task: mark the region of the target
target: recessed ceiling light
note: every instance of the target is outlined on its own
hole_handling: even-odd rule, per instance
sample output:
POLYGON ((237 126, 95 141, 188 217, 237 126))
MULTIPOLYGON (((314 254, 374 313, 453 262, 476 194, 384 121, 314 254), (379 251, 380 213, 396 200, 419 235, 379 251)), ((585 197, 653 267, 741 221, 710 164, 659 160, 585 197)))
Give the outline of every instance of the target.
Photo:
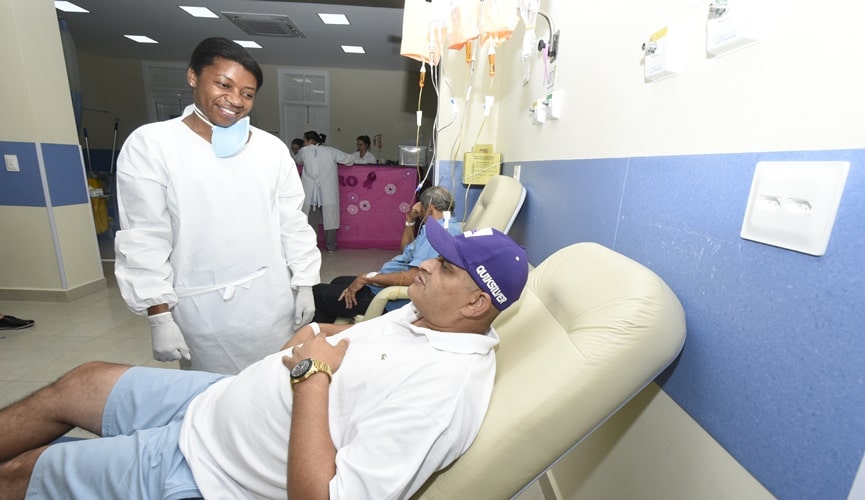
POLYGON ((349 53, 364 54, 365 52, 364 48, 361 46, 357 46, 341 45, 342 49, 345 53, 349 53))
POLYGON ((124 35, 124 37, 139 43, 159 43, 149 37, 141 35, 124 35))
POLYGON ((236 43, 246 48, 262 48, 259 44, 254 41, 242 40, 232 40, 236 43))
POLYGON ((55 0, 54 4, 56 9, 66 12, 85 13, 89 13, 89 11, 70 2, 66 1, 55 0))
POLYGON ((206 7, 186 6, 180 5, 179 7, 191 15, 195 17, 204 18, 219 18, 219 16, 206 7))
POLYGON ((350 23, 346 16, 342 14, 330 14, 318 13, 318 15, 321 19, 324 24, 339 25, 350 25, 350 23))

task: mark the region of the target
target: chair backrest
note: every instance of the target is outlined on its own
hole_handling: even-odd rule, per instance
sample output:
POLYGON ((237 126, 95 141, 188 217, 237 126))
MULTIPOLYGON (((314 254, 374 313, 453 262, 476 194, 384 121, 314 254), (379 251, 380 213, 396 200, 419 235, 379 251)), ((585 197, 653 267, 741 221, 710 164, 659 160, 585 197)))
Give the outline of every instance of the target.
POLYGON ((497 318, 495 326, 502 340, 497 352, 497 376, 489 410, 475 442, 463 457, 431 478, 415 497, 427 499, 479 498, 507 498, 517 494, 610 417, 668 366, 680 352, 685 338, 685 315, 680 302, 664 281, 646 267, 614 251, 594 243, 578 243, 558 251, 532 270, 521 299, 497 318))
POLYGON ((465 219, 462 226, 463 230, 477 229, 484 227, 493 227, 507 234, 519 212, 525 200, 526 190, 522 184, 514 178, 502 175, 496 175, 490 179, 481 192, 477 201, 469 214, 465 219))

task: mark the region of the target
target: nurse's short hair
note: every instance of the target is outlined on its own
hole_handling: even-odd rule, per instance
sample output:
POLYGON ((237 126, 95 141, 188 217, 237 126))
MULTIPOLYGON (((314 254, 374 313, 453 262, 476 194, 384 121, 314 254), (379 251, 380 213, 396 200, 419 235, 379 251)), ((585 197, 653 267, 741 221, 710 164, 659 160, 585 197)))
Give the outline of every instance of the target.
POLYGON ((234 61, 240 64, 256 78, 257 84, 257 89, 260 89, 263 83, 263 73, 259 65, 246 49, 235 42, 223 37, 211 37, 203 40, 196 46, 190 58, 189 67, 193 70, 196 75, 200 75, 204 67, 212 65, 217 57, 234 61))
POLYGON ((419 200, 423 207, 427 207, 431 204, 439 211, 452 210, 454 201, 450 192, 446 189, 440 186, 434 186, 428 188, 421 193, 419 200))

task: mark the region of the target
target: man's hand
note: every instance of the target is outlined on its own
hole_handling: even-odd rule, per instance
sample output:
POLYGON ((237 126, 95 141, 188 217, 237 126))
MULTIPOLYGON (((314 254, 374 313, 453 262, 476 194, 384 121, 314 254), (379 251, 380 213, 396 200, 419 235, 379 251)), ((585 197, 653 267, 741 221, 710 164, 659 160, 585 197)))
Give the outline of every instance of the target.
POLYGON ((174 322, 170 312, 164 312, 148 316, 148 320, 151 328, 152 342, 152 348, 154 359, 161 361, 172 361, 182 359, 191 360, 189 348, 177 324, 174 322))
POLYGON ((339 301, 345 301, 346 308, 351 309, 357 305, 356 294, 359 291, 367 284, 367 280, 366 275, 359 275, 340 295, 338 298, 339 301))
POLYGON ((297 330, 312 320, 315 310, 315 304, 311 286, 299 286, 295 302, 295 320, 294 329, 297 330))
POLYGON ((346 353, 349 343, 348 339, 342 339, 335 346, 326 341, 326 335, 322 334, 316 335, 313 334, 312 328, 302 328, 289 343, 294 345, 291 356, 283 356, 282 361, 285 367, 290 369, 301 360, 309 358, 316 359, 327 364, 333 373, 336 373, 346 353), (306 340, 302 342, 294 340, 298 337, 306 340))
POLYGON ((422 205, 419 201, 413 205, 411 210, 406 214, 406 223, 413 223, 420 219, 424 216, 424 210, 422 205))

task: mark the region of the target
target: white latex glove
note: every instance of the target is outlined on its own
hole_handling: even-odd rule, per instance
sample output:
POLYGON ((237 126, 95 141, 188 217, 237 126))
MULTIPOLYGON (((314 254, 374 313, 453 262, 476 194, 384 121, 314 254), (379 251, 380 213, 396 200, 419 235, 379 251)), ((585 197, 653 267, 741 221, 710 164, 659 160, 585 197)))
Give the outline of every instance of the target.
POLYGON ((147 317, 151 327, 153 358, 159 361, 173 361, 183 358, 187 360, 191 359, 189 348, 182 335, 181 331, 174 321, 170 312, 166 312, 153 315, 147 317))
POLYGON ((299 286, 295 302, 295 331, 312 320, 314 315, 315 309, 314 299, 311 286, 299 286))

